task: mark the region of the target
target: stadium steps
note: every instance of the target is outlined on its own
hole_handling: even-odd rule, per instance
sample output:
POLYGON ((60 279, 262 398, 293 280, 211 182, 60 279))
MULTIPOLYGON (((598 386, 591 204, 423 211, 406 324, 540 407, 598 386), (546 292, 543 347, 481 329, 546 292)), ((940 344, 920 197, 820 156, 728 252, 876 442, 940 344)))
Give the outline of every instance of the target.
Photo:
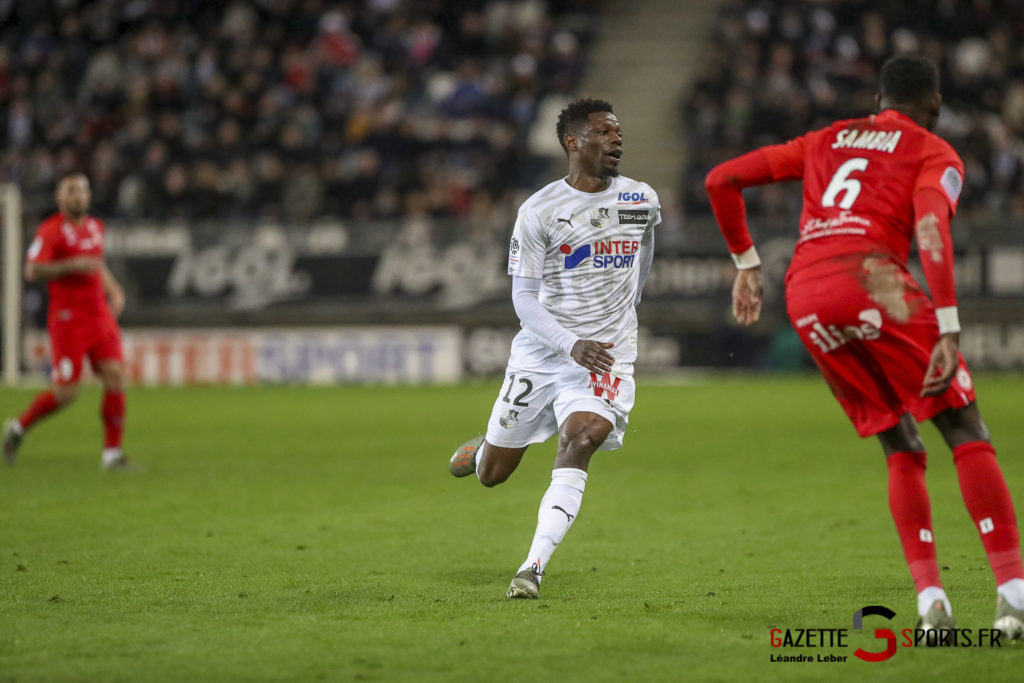
POLYGON ((634 3, 608 2, 602 15, 595 44, 589 50, 591 59, 580 95, 610 100, 623 126, 625 155, 622 168, 624 174, 649 183, 658 191, 664 205, 677 194, 685 159, 685 143, 681 103, 710 33, 712 20, 718 11, 719 1, 642 0, 634 3))

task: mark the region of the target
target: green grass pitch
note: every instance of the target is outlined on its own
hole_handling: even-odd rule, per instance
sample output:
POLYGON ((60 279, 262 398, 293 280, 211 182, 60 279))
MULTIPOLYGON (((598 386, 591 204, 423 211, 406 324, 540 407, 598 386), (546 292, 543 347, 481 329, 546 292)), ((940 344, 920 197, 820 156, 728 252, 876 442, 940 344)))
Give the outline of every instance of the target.
MULTIPOLYGON (((641 378, 625 449, 595 457, 580 518, 550 564, 539 601, 507 601, 503 592, 527 550, 553 457, 553 443, 534 446, 510 482, 494 489, 447 475, 446 458, 460 441, 483 429, 498 381, 439 388, 131 389, 126 446, 144 472, 99 472, 98 390, 86 390, 76 405, 31 433, 14 468, 0 470, 0 681, 148 681, 267 680, 384 681, 961 680, 1022 680, 1024 646, 931 650, 902 648, 888 661, 868 664, 851 656, 854 649, 880 650, 873 628, 910 629, 916 620, 914 592, 887 509, 885 466, 875 441, 858 439, 819 378, 809 377, 709 378, 675 385, 641 378), (867 618, 864 631, 849 631, 850 648, 772 649, 770 628, 851 628, 853 611, 875 603, 896 610, 896 619, 867 618), (782 663, 769 661, 772 654, 846 655, 845 663, 782 663)), ((959 496, 952 460, 933 427, 922 429, 932 454, 928 477, 942 574, 960 627, 991 627, 995 592, 985 556, 959 496)), ((981 403, 1019 510, 1024 509, 1024 378, 987 376, 978 378, 981 403)), ((30 399, 30 390, 0 392, 0 413, 13 414, 30 399)))

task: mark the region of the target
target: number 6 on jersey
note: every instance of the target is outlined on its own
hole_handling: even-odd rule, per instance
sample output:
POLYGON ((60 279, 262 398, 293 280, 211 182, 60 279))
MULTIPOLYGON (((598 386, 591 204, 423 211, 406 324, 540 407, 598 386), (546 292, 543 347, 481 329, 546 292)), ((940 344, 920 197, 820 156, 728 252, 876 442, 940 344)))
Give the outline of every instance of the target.
POLYGON ((862 187, 859 181, 849 177, 854 171, 865 171, 868 165, 868 158, 852 158, 843 163, 836 171, 821 198, 821 206, 826 207, 836 206, 836 198, 841 191, 845 193, 839 204, 840 208, 845 210, 850 209, 858 197, 862 187))

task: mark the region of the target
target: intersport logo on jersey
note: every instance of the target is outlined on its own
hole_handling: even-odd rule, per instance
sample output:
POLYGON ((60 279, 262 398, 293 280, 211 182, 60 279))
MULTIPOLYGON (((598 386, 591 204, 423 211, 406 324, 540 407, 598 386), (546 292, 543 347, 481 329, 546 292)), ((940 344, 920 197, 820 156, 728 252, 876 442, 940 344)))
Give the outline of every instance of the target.
POLYGON ((640 242, 636 240, 614 240, 608 239, 574 248, 568 244, 561 245, 560 250, 565 256, 565 270, 574 269, 593 256, 592 264, 594 268, 629 268, 633 267, 640 242))

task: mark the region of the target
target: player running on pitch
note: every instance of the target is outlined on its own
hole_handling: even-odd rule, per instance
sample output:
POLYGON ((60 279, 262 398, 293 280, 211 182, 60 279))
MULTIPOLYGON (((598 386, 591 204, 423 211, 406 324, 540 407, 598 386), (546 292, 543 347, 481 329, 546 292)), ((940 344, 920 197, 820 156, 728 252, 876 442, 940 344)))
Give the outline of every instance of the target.
POLYGON ((57 213, 43 221, 28 251, 25 269, 26 279, 47 281, 49 297, 48 325, 51 347, 53 388, 38 394, 20 417, 7 420, 3 432, 3 454, 7 463, 12 465, 25 434, 36 422, 67 405, 77 397, 84 357, 88 357, 104 386, 101 413, 104 430, 104 446, 100 462, 105 469, 123 468, 130 464, 121 449, 125 410, 122 349, 119 329, 115 318, 124 309, 125 293, 103 261, 104 226, 101 221, 87 214, 91 198, 88 178, 76 172, 61 179, 56 192, 57 213))
POLYGON ((761 148, 713 168, 705 181, 714 212, 738 269, 733 289, 733 311, 740 324, 752 325, 760 316, 763 280, 759 260, 746 224, 742 188, 756 184, 803 179, 803 201, 800 235, 786 278, 787 309, 791 321, 837 399, 861 436, 877 435, 887 458, 890 508, 917 591, 922 629, 953 628, 952 609, 940 581, 925 476, 926 452, 914 421, 932 420, 952 450, 964 502, 979 532, 997 584, 996 627, 1014 639, 1024 636, 1024 576, 1013 504, 977 405, 971 377, 958 349, 960 327, 956 304, 950 223, 963 183, 963 163, 950 145, 932 133, 940 112, 939 75, 934 65, 921 56, 900 54, 883 65, 877 115, 837 122, 784 144, 761 148), (934 305, 906 269, 912 239, 915 235, 934 305))
POLYGON ((657 195, 649 185, 618 175, 623 140, 619 123, 608 103, 587 98, 569 104, 559 115, 556 132, 570 162, 568 175, 536 192, 520 208, 509 247, 508 273, 513 276, 513 304, 523 327, 513 341, 504 381, 493 406, 485 437, 477 437, 460 446, 450 460, 450 472, 459 478, 474 473, 488 487, 502 483, 513 473, 530 444, 543 442, 557 432, 558 446, 550 485, 541 501, 534 539, 506 594, 511 598, 538 598, 541 578, 552 555, 578 515, 593 452, 620 448, 634 399, 633 364, 637 356, 637 322, 635 306, 651 266, 654 227, 661 221, 657 195))

